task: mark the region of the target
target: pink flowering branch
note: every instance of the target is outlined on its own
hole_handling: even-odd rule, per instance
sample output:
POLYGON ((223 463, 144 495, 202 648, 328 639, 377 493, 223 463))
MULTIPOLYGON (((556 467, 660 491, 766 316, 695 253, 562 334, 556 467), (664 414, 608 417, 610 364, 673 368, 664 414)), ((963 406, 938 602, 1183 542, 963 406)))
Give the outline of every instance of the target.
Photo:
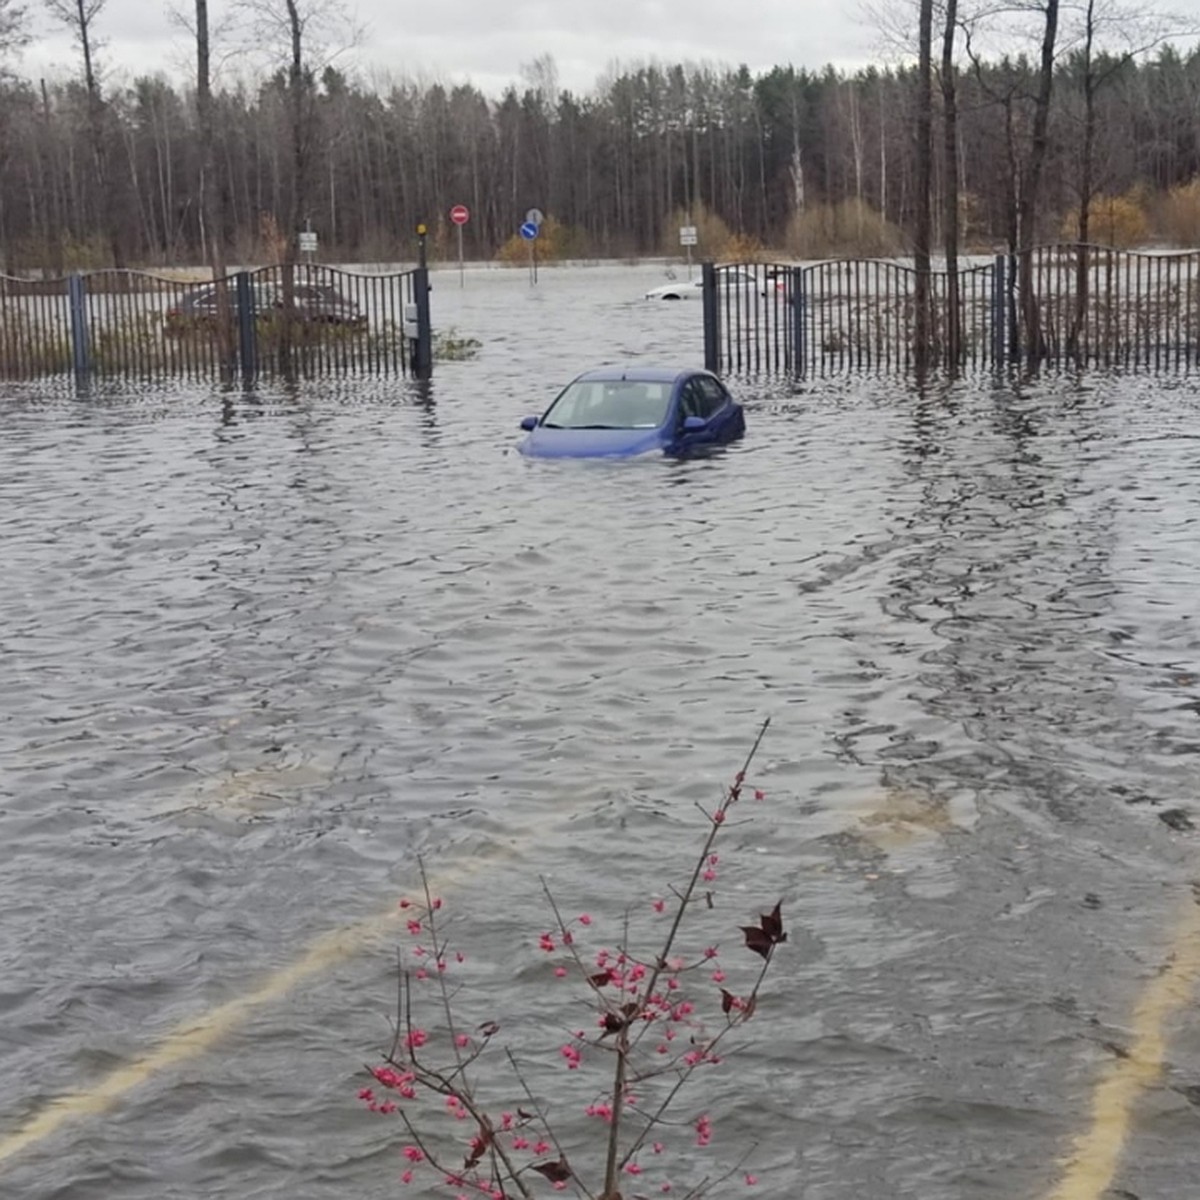
MULTIPOLYGON (((598 1012, 597 1034, 573 1033, 559 1053, 568 1070, 586 1075, 592 1050, 610 1054, 611 1075, 585 1113, 609 1125, 602 1142, 602 1185, 594 1194, 576 1172, 551 1118, 551 1105, 536 1095, 515 1057, 506 1049, 507 1066, 520 1089, 523 1107, 504 1112, 482 1094, 473 1069, 500 1026, 488 1020, 469 1036, 455 1007, 460 990, 451 985, 451 947, 439 915, 442 901, 432 895, 423 861, 420 865, 424 905, 402 900, 410 935, 423 939, 411 951, 421 965, 400 969, 398 1017, 387 1066, 372 1070, 375 1081, 389 1094, 381 1101, 369 1087, 359 1093, 373 1113, 398 1113, 410 1140, 401 1181, 411 1182, 417 1169, 436 1171, 461 1200, 470 1200, 472 1193, 494 1200, 532 1199, 531 1176, 538 1173, 558 1191, 570 1185, 589 1200, 621 1200, 622 1177, 641 1180, 682 1126, 694 1126, 696 1145, 706 1147, 714 1134, 707 1112, 681 1122, 670 1114, 699 1069, 719 1063, 730 1034, 754 1016, 762 987, 778 946, 787 940, 779 905, 742 930, 745 947, 762 959, 749 990, 740 996, 724 986, 728 977, 716 944, 690 957, 677 954, 686 917, 699 899, 710 910, 721 863, 715 847, 745 789, 747 776, 768 728, 769 719, 762 724, 740 770, 712 812, 702 809, 708 829, 683 888, 671 890, 677 902, 657 953, 647 959, 632 953, 628 908, 616 949, 600 948, 593 969, 583 948, 593 920, 587 913, 569 920, 544 879, 540 883, 556 924, 537 943, 544 954, 565 953, 570 968, 555 964, 553 974, 559 978, 575 972, 587 986, 598 1012), (442 1141, 417 1120, 416 1102, 422 1094, 444 1099, 443 1118, 465 1122, 470 1135, 461 1167, 451 1165, 442 1141), (703 969, 714 983, 721 1017, 711 1029, 682 979, 695 980, 703 969), (414 1014, 414 985, 433 979, 440 1027, 419 1025, 414 1014), (650 1059, 645 1038, 653 1036, 657 1045, 650 1059), (664 1141, 650 1141, 661 1128, 664 1141)), ((699 1197, 739 1172, 744 1156, 733 1170, 714 1179, 707 1175, 682 1196, 699 1197)), ((673 1183, 663 1179, 660 1191, 671 1192, 673 1183)), ((655 900, 654 910, 664 912, 667 903, 655 900)))

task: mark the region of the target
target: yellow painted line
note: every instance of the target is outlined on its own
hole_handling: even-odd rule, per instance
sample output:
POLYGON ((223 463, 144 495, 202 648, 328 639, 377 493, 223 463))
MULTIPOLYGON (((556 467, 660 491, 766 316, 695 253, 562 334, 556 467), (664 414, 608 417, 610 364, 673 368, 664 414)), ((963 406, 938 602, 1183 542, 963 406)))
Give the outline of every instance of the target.
POLYGON ((1140 1095, 1158 1080, 1164 1064, 1167 1046, 1164 1028, 1173 1015, 1188 1005, 1200 974, 1200 902, 1190 898, 1176 930, 1166 965, 1143 992, 1134 1011, 1132 1023, 1134 1040, 1127 1057, 1118 1059, 1096 1089, 1093 1100, 1091 1128, 1076 1138, 1063 1178, 1048 1200, 1102 1200, 1113 1182, 1129 1132, 1134 1106, 1140 1095))
MULTIPOLYGON (((158 1073, 197 1056, 214 1047, 248 1018, 254 1010, 280 999, 297 984, 354 955, 387 930, 399 914, 393 909, 348 927, 323 934, 313 941, 301 957, 268 976, 257 988, 169 1031, 155 1049, 114 1071, 90 1089, 53 1100, 15 1132, 0 1139, 0 1164, 51 1136, 71 1120, 104 1114, 126 1095, 158 1073)), ((459 878, 473 873, 482 861, 492 862, 513 856, 532 836, 532 831, 526 837, 497 846, 429 880, 431 891, 442 893, 459 878)))

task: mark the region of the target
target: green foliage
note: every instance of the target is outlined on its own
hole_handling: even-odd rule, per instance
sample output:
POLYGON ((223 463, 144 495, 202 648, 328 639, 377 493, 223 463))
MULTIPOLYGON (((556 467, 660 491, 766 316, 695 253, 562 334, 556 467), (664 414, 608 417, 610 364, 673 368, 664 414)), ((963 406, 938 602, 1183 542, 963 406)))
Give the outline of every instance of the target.
POLYGON ((435 361, 464 361, 476 358, 483 344, 473 337, 459 335, 456 329, 452 327, 444 331, 434 331, 432 335, 432 352, 435 361))

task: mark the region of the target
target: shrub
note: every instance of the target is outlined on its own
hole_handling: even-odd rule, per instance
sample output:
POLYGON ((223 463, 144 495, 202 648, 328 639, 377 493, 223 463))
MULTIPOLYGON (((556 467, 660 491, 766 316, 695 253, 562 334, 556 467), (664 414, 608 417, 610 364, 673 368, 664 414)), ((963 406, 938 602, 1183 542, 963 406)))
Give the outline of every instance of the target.
POLYGON ((693 225, 697 231, 697 245, 692 247, 692 256, 698 260, 715 260, 722 255, 731 238, 729 227, 723 219, 701 203, 690 210, 682 207, 676 208, 664 218, 662 241, 663 253, 671 257, 686 257, 686 247, 681 246, 679 240, 679 228, 693 225))
POLYGON ((390 1050, 358 1094, 374 1114, 397 1119, 405 1133, 402 1182, 449 1188, 452 1195, 533 1200, 535 1181, 606 1200, 620 1200, 622 1187, 695 1197, 718 1191, 735 1175, 746 1185, 757 1180, 742 1167, 752 1145, 725 1171, 713 1174, 702 1163, 714 1132, 707 1079, 736 1048, 730 1045, 759 1009, 761 989, 776 952, 787 940, 779 903, 740 930, 744 966, 725 960, 708 929, 694 928, 714 906, 725 864, 717 849, 732 809, 750 797, 764 799, 745 779, 769 723, 764 723, 735 781, 711 809, 703 809, 703 837, 686 876, 639 906, 658 929, 644 950, 633 941, 642 922, 632 908, 605 941, 590 914, 571 915, 542 879, 549 926, 534 938, 543 967, 521 970, 541 990, 574 983, 593 1014, 590 1026, 560 1035, 548 1023, 547 1074, 501 1046, 492 994, 475 1003, 459 972, 467 956, 450 940, 450 922, 423 869, 420 896, 400 901, 414 945, 401 977, 399 1013, 390 1050))
POLYGON ((1159 221, 1161 232, 1174 246, 1187 247, 1200 245, 1200 178, 1195 178, 1187 183, 1172 188, 1162 200, 1159 221))
MULTIPOLYGON (((1148 235, 1148 223, 1145 210, 1133 194, 1122 196, 1095 196, 1088 206, 1089 226, 1087 239, 1089 243, 1124 249, 1144 243, 1148 235)), ((1075 208, 1067 215, 1062 224, 1062 236, 1069 241, 1077 241, 1080 236, 1079 208, 1075 208)))
POLYGON ((903 245, 903 236, 898 228, 863 200, 849 199, 833 204, 816 204, 794 213, 788 224, 785 240, 788 252, 800 259, 850 257, 889 257, 898 253, 903 245))
MULTIPOLYGON (((588 239, 586 233, 576 227, 565 225, 549 214, 541 225, 536 247, 538 260, 543 263, 587 257, 588 251, 588 239)), ((530 243, 515 232, 501 247, 496 255, 496 260, 506 265, 523 266, 529 261, 531 254, 530 243)))

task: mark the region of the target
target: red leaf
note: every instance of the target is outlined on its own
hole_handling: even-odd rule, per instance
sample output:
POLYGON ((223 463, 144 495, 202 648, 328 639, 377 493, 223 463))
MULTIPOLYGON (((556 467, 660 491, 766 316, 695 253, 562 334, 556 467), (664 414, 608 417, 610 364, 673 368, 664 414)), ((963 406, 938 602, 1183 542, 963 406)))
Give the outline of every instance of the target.
POLYGON ((742 927, 747 948, 766 959, 770 955, 772 944, 770 939, 760 927, 742 927))
POLYGON ((605 971, 593 975, 589 977, 589 982, 596 987, 601 987, 606 985, 611 982, 611 976, 609 972, 605 971))
POLYGON ((735 1005, 735 998, 730 992, 721 987, 722 1005, 722 1009, 723 1013, 727 1014, 731 1012, 735 1005))
POLYGON ((499 1031, 500 1027, 498 1023, 494 1021, 489 1021, 479 1027, 479 1031, 484 1038, 489 1038, 499 1031))

